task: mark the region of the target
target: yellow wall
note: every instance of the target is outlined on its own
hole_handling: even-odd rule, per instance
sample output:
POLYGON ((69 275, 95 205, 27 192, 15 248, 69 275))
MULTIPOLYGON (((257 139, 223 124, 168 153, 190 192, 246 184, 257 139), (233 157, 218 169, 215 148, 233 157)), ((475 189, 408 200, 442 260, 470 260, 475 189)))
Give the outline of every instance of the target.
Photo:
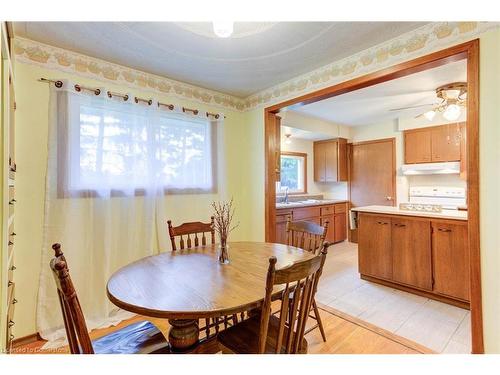
MULTIPOLYGON (((82 83, 101 85, 96 82, 62 73, 58 73, 19 63, 16 67, 17 131, 17 158, 18 170, 17 194, 20 198, 16 212, 16 226, 19 233, 16 251, 19 266, 16 287, 20 302, 16 310, 18 325, 17 337, 35 332, 35 308, 41 248, 45 167, 46 157, 48 88, 35 80, 42 76, 46 77, 71 78, 82 83)), ((500 170, 498 166, 500 143, 499 89, 500 85, 500 30, 494 30, 481 35, 481 73, 480 129, 481 169, 481 241, 485 348, 488 353, 500 353, 500 284, 497 279, 500 262, 498 234, 500 230, 500 170)), ((264 236, 264 120, 263 109, 259 108, 244 113, 226 112, 227 117, 226 124, 227 186, 229 194, 234 196, 241 226, 234 234, 235 239, 263 240, 264 236)), ((208 215, 211 196, 175 196, 170 198, 171 216, 183 220, 208 215)), ((160 99, 204 109, 202 105, 160 95, 154 95, 160 99)), ((106 84, 105 86, 117 91, 131 90, 106 84)), ((151 95, 137 91, 136 95, 151 95)))
MULTIPOLYGON (((131 92, 130 88, 110 85, 61 72, 50 71, 36 66, 19 63, 16 66, 16 79, 15 83, 17 107, 16 114, 16 160, 18 167, 16 186, 16 194, 19 198, 16 210, 16 267, 16 292, 19 302, 16 308, 16 337, 21 337, 36 332, 35 320, 37 292, 41 258, 43 215, 44 211, 45 178, 47 154, 49 88, 47 84, 36 81, 41 77, 50 78, 67 78, 82 84, 92 86, 103 86, 115 92, 131 92)), ((226 188, 228 196, 234 196, 237 220, 241 223, 232 236, 232 240, 259 238, 252 233, 252 211, 251 190, 255 181, 247 171, 254 167, 250 155, 259 151, 251 152, 252 143, 248 142, 250 127, 244 122, 245 114, 237 112, 224 111, 227 118, 224 122, 224 142, 225 156, 222 162, 226 164, 226 181, 218 182, 226 188)), ((176 195, 167 197, 167 214, 177 222, 191 221, 210 217, 211 212, 210 202, 217 199, 216 195, 203 194, 201 195, 176 195)), ((173 103, 212 112, 222 111, 219 109, 163 95, 131 90, 139 97, 153 97, 164 102, 173 103)))

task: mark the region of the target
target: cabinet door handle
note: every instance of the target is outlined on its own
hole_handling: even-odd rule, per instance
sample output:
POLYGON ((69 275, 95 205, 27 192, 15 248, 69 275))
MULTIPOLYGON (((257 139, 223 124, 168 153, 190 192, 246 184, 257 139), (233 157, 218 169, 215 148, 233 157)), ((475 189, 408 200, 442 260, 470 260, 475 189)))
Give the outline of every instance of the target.
POLYGON ((377 223, 380 225, 387 225, 388 223, 389 222, 378 221, 377 223))
POLYGON ((438 231, 443 232, 452 232, 452 230, 447 228, 438 228, 438 231))
POLYGON ((406 227, 406 224, 395 223, 394 225, 397 227, 403 228, 406 227))

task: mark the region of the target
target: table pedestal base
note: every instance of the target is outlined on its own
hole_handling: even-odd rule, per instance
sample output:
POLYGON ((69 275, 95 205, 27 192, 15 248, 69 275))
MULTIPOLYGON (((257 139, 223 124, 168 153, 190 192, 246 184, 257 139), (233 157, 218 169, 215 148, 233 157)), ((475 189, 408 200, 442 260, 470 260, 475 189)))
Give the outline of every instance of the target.
POLYGON ((197 320, 175 319, 169 319, 169 323, 171 326, 168 335, 168 339, 172 352, 185 352, 190 350, 197 346, 199 342, 199 326, 197 320))

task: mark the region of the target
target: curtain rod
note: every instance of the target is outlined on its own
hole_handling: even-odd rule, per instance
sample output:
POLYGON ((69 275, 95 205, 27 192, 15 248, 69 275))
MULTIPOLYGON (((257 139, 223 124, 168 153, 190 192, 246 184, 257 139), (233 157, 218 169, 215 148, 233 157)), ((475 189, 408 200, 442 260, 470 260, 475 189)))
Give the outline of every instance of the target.
MULTIPOLYGON (((92 88, 76 84, 75 83, 74 87, 75 91, 80 92, 84 90, 92 92, 96 95, 100 95, 102 89, 96 88, 92 88)), ((128 101, 130 95, 106 91, 108 98, 119 97, 123 99, 124 101, 128 101)), ((63 81, 59 80, 46 79, 42 77, 38 81, 48 83, 53 83, 57 88, 61 88, 63 85, 63 81)), ((142 102, 152 106, 153 100, 151 99, 146 99, 137 97, 133 97, 136 104, 142 102)), ((158 101, 157 104, 158 107, 165 107, 170 110, 174 110, 174 105, 172 104, 162 103, 158 101)), ((191 112, 195 115, 199 114, 199 110, 185 107, 181 107, 184 113, 191 112)), ((209 111, 205 112, 207 118, 211 116, 218 120, 220 116, 218 113, 207 112, 209 111)), ((223 117, 226 118, 226 116, 223 117)))

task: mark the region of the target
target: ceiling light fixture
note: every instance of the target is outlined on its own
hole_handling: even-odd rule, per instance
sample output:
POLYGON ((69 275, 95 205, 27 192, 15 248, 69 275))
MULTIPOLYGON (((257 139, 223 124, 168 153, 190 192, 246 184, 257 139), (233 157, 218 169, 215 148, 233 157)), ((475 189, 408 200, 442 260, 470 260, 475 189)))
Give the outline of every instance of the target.
POLYGON ((286 138, 284 143, 288 145, 292 143, 291 138, 290 140, 291 134, 285 134, 285 136, 286 138))
MULTIPOLYGON (((436 97, 442 101, 434 105, 432 109, 417 116, 416 117, 424 116, 428 121, 432 121, 437 113, 442 113, 443 117, 448 121, 455 121, 459 119, 462 113, 462 107, 465 108, 467 104, 467 82, 456 82, 448 84, 436 88, 436 97)), ((405 107, 405 109, 413 108, 415 107, 405 107)))
POLYGON ((423 114, 426 119, 430 121, 432 121, 434 118, 436 114, 436 111, 432 110, 428 111, 423 114))
POLYGON ((453 121, 457 120, 460 116, 461 114, 461 110, 458 104, 451 104, 446 107, 446 108, 443 113, 443 117, 447 120, 449 121, 453 121))
POLYGON ((214 21, 213 24, 213 30, 215 35, 221 38, 227 38, 231 36, 233 32, 234 24, 233 22, 221 21, 214 21))

